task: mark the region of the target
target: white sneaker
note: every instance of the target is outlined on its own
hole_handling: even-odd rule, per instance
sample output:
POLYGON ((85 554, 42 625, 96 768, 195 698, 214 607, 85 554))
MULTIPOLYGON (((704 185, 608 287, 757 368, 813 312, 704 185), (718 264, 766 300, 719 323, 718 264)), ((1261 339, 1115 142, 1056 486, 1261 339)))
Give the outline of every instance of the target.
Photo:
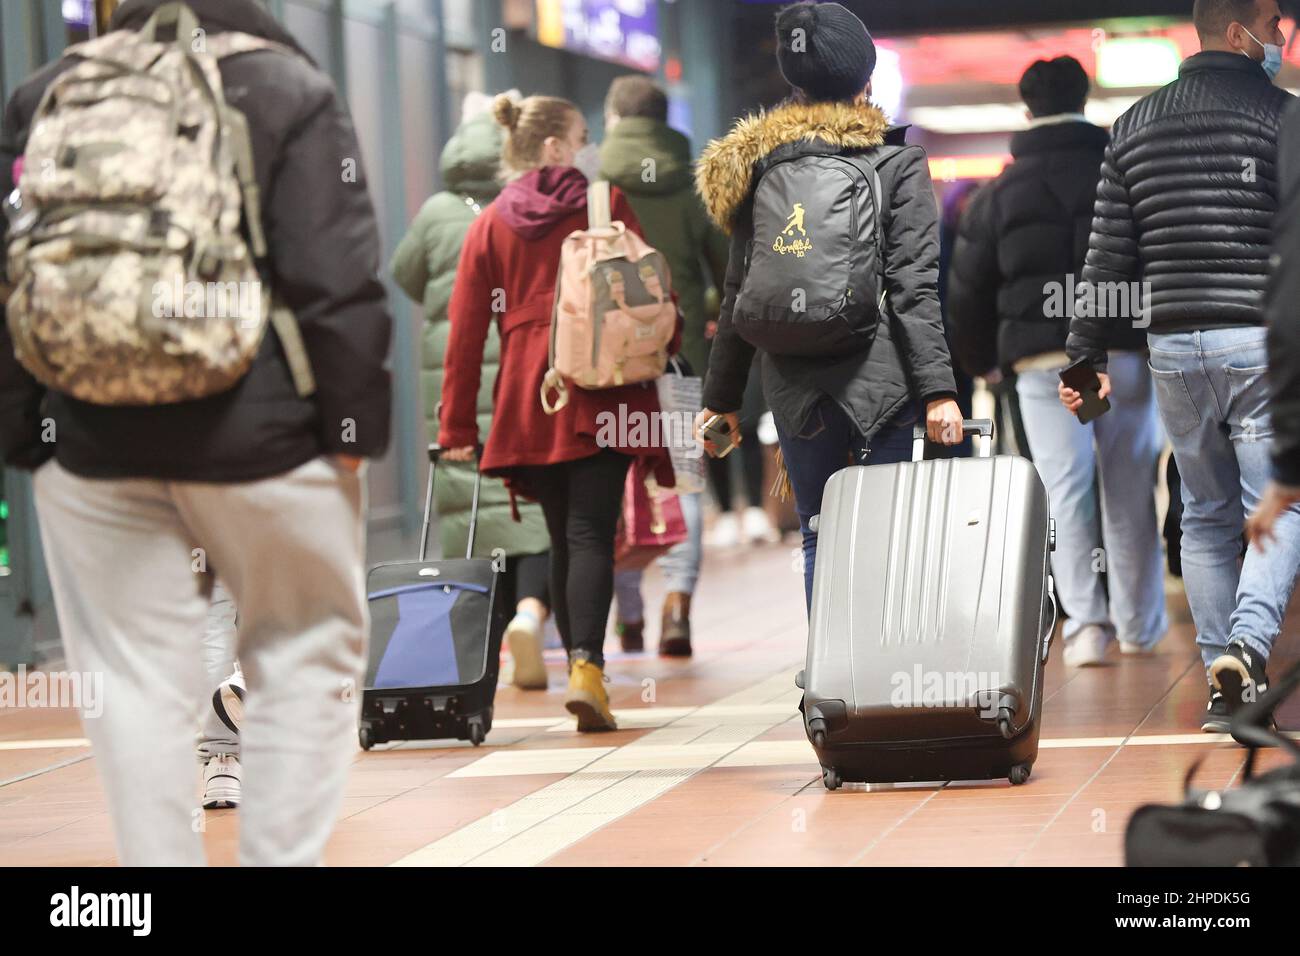
POLYGON ((238 758, 229 754, 219 754, 210 758, 204 765, 204 785, 203 808, 208 809, 234 808, 239 805, 241 797, 241 768, 238 758))
POLYGON ((740 528, 735 512, 727 512, 720 515, 712 527, 708 542, 711 547, 720 548, 735 548, 740 542, 740 528))
POLYGON ((212 698, 213 707, 223 724, 229 728, 233 733, 238 734, 242 723, 244 702, 246 688, 240 667, 237 662, 233 674, 219 685, 212 698))
POLYGON ((507 627, 505 637, 514 665, 512 684, 522 689, 547 689, 548 677, 543 656, 542 628, 535 616, 529 613, 520 612, 516 614, 507 627))
POLYGON ((1065 641, 1063 658, 1066 665, 1072 667, 1098 666, 1105 663, 1106 653, 1111 637, 1107 630, 1099 625, 1086 625, 1075 635, 1065 641))
POLYGON ((1149 657, 1155 655, 1155 645, 1145 645, 1121 640, 1119 643, 1121 653, 1126 656, 1149 657))
POLYGON ((776 543, 780 541, 780 534, 772 525, 765 511, 759 507, 747 507, 743 514, 742 525, 745 540, 749 543, 776 543))

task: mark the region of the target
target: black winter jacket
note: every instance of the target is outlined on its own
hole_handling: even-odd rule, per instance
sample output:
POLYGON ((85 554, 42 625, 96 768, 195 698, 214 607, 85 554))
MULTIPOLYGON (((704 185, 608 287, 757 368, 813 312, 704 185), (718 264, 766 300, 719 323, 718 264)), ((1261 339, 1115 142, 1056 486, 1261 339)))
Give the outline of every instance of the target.
POLYGON ((1272 399, 1270 411, 1274 432, 1272 448, 1275 477, 1285 485, 1300 487, 1300 313, 1295 305, 1300 299, 1300 105, 1292 104, 1285 117, 1280 138, 1280 200, 1274 239, 1273 269, 1268 291, 1266 311, 1269 331, 1269 376, 1272 399))
MULTIPOLYGON (((378 277, 380 243, 353 125, 329 78, 308 61, 273 51, 255 51, 223 60, 220 69, 228 100, 248 117, 274 289, 297 316, 318 386, 308 400, 297 396, 277 337, 269 330, 250 371, 232 390, 206 399, 153 407, 95 406, 40 387, 15 360, 7 326, 0 322, 0 453, 10 466, 34 468, 54 454, 66 469, 87 477, 235 482, 278 475, 322 454, 381 455, 389 442, 391 387, 386 364, 392 325, 378 277), (56 423, 54 448, 41 442, 42 420, 48 416, 56 423), (356 162, 356 182, 340 172, 356 162)), ((57 61, 39 71, 16 91, 6 109, 0 146, 0 196, 12 191, 12 160, 22 154, 30 120, 46 86, 65 66, 57 61)), ((291 45, 295 42, 255 0, 187 0, 210 35, 233 28, 291 45)), ((162 0, 129 0, 116 13, 112 28, 139 29, 162 0)))
MULTIPOLYGON (((913 399, 954 398, 956 391, 939 305, 937 289, 939 246, 938 219, 926 155, 920 147, 910 147, 890 159, 880 170, 884 210, 885 281, 889 304, 869 350, 835 359, 760 354, 764 395, 780 428, 789 435, 801 431, 813 407, 826 395, 845 409, 868 441, 913 399)), ((739 336, 730 319, 743 281, 747 246, 752 237, 752 189, 766 162, 807 151, 824 152, 828 146, 848 152, 901 143, 906 128, 891 128, 881 111, 874 106, 839 103, 789 103, 740 121, 728 135, 709 144, 697 165, 697 188, 713 220, 732 237, 721 311, 704 388, 704 405, 720 413, 739 410, 755 349, 739 336)))
MULTIPOLYGON (((1277 140, 1281 117, 1292 95, 1273 85, 1260 65, 1244 55, 1206 50, 1183 61, 1176 81, 1140 100, 1116 122, 1102 171, 1084 279, 1092 283, 1150 282, 1150 333, 1261 325, 1274 213, 1277 207, 1277 140)), ((1066 349, 1073 358, 1087 356, 1101 367, 1113 325, 1134 322, 1133 316, 1075 316, 1066 349)))
MULTIPOLYGON (((1080 279, 1088 245, 1099 173, 1109 136, 1105 129, 1073 119, 1020 131, 1010 141, 1014 162, 973 198, 961 221, 947 281, 947 305, 954 335, 954 355, 970 375, 980 375, 998 367, 1008 370, 1020 359, 1064 350, 1074 303, 1071 291, 1080 279)), ((1144 349, 1145 333, 1126 325, 1116 329, 1113 348, 1144 349)))

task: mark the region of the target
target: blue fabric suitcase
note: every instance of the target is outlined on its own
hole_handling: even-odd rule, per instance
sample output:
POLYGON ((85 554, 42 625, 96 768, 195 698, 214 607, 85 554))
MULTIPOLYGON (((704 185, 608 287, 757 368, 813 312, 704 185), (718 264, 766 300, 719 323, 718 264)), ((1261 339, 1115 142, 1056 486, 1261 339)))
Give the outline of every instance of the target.
POLYGON ((359 730, 361 748, 402 740, 459 739, 480 745, 491 728, 502 638, 506 622, 498 594, 498 575, 492 560, 472 558, 482 477, 476 474, 466 558, 427 560, 434 484, 441 448, 429 446, 430 465, 419 560, 377 564, 369 573, 367 587, 371 619, 371 638, 359 730))

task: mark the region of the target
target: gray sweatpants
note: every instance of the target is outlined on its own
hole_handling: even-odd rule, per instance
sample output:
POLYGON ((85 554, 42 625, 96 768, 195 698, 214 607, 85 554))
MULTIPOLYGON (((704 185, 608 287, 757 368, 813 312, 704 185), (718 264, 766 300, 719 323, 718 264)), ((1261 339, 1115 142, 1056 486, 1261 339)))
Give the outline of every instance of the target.
POLYGON ((246 865, 318 865, 338 811, 349 764, 355 753, 355 727, 369 621, 364 594, 364 479, 321 457, 274 478, 239 484, 81 479, 51 461, 33 476, 38 516, 70 669, 103 674, 103 715, 84 721, 107 796, 120 862, 125 865, 201 865, 203 817, 194 767, 194 729, 211 690, 200 643, 216 568, 239 609, 238 655, 248 688, 241 744, 244 781, 240 818, 240 862, 246 865))

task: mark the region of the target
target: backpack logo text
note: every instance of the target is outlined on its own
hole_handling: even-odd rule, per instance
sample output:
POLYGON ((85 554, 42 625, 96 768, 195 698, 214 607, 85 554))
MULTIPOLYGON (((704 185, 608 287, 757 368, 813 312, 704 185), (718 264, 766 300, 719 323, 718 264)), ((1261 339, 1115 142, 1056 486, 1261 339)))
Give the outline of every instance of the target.
POLYGON ((796 202, 784 228, 777 237, 772 246, 773 251, 783 255, 790 253, 794 254, 797 258, 804 258, 812 248, 812 243, 807 237, 807 233, 804 225, 805 211, 803 204, 796 202), (785 236, 794 236, 796 229, 801 237, 788 244, 785 240, 785 236))

